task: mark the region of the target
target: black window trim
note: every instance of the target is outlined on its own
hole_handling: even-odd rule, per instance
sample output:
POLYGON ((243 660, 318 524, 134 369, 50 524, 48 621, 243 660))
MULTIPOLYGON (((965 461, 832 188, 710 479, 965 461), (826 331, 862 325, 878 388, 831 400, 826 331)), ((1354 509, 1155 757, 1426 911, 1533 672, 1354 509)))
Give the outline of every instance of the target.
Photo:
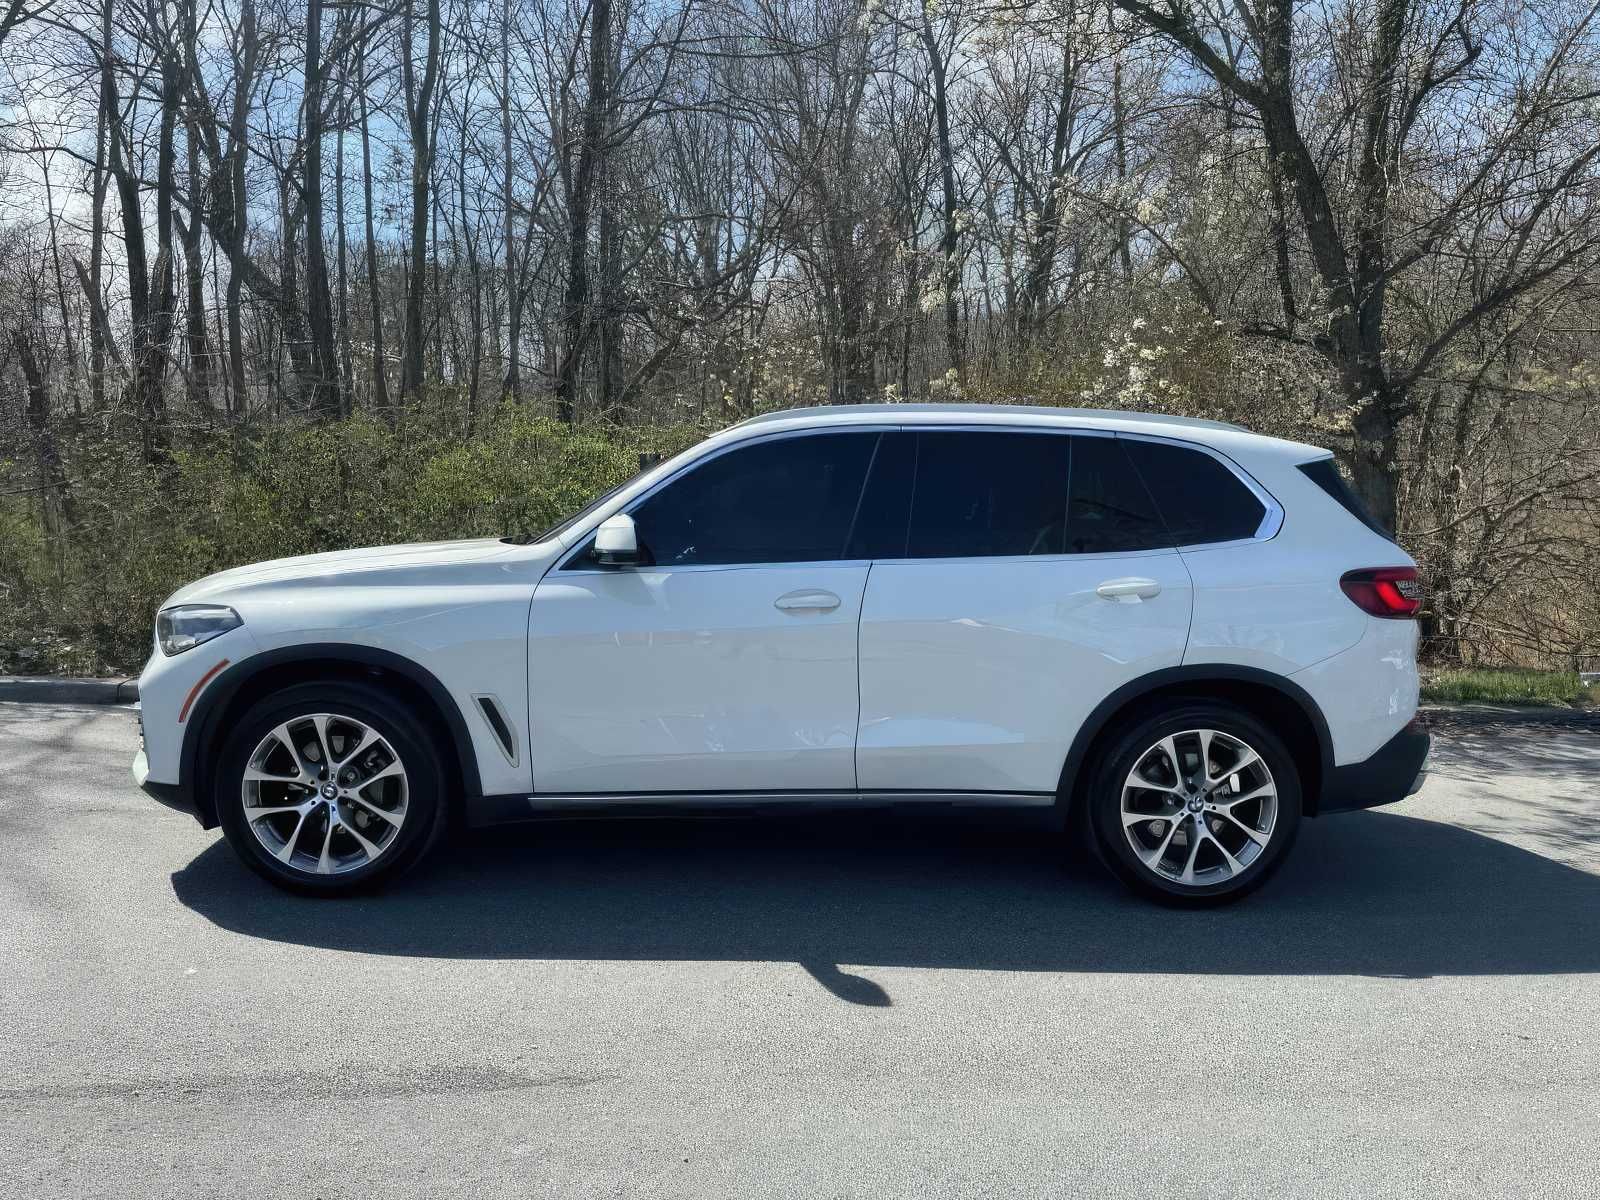
POLYGON ((550 574, 616 574, 617 568, 578 564, 599 524, 617 512, 631 514, 654 494, 695 469, 727 453, 760 443, 823 434, 857 433, 878 435, 862 485, 864 496, 881 443, 881 434, 934 432, 1051 434, 1060 436, 1120 438, 1160 443, 1207 454, 1225 467, 1262 503, 1266 513, 1255 534, 1243 539, 1097 554, 1066 553, 1043 555, 865 558, 750 563, 653 565, 642 569, 653 571, 700 572, 769 568, 959 563, 1044 562, 1095 559, 1136 559, 1161 555, 1242 546, 1272 539, 1281 529, 1285 513, 1278 500, 1229 456, 1205 444, 1167 436, 1120 430, 1018 422, 949 423, 943 422, 888 423, 848 421, 778 431, 735 439, 706 454, 698 456, 609 511, 599 514, 551 570, 550 574))

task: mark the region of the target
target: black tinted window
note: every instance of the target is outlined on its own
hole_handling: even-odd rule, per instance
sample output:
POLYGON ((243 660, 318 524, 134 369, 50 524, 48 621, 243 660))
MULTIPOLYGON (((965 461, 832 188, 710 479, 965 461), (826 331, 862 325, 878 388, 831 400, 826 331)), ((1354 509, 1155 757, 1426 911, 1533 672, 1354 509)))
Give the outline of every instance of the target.
POLYGON ((1333 459, 1329 458, 1301 464, 1298 469, 1314 482, 1328 495, 1353 516, 1381 536, 1392 541, 1393 535, 1373 518, 1359 498, 1340 473, 1333 459))
POLYGON ((1177 545, 1196 545, 1254 537, 1266 513, 1264 505, 1226 466, 1206 453, 1178 446, 1135 439, 1124 439, 1125 447, 1148 488, 1177 545))
POLYGON ((836 560, 842 558, 858 508, 867 467, 879 436, 874 432, 781 438, 729 451, 691 470, 645 501, 633 514, 641 543, 660 565, 768 563, 836 560))
POLYGON ((916 465, 916 436, 908 433, 885 433, 878 442, 846 558, 906 558, 909 511, 916 465))
POLYGON ((1108 437, 1074 437, 1073 443, 1066 552, 1078 554, 1106 554, 1170 546, 1172 541, 1139 477, 1132 469, 1121 440, 1108 437))
POLYGON ((919 435, 908 546, 909 557, 965 557, 1063 553, 1071 439, 1058 434, 939 432, 919 435))

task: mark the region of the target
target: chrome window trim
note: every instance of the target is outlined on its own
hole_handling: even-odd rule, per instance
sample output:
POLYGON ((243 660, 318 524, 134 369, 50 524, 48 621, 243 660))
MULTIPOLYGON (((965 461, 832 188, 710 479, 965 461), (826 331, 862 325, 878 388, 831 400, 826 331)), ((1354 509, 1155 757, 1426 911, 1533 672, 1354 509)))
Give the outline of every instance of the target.
POLYGON ((806 567, 923 564, 975 564, 1005 562, 1081 562, 1094 560, 1147 558, 1165 554, 1240 547, 1270 540, 1282 529, 1284 510, 1275 497, 1229 456, 1209 445, 1175 437, 1124 431, 1027 422, 947 423, 943 422, 881 423, 874 421, 846 421, 739 437, 687 462, 646 489, 597 512, 552 569, 551 574, 602 575, 619 573, 619 568, 572 566, 600 523, 620 511, 630 515, 655 494, 698 467, 735 450, 762 443, 823 434, 856 433, 867 434, 939 432, 1052 434, 1062 436, 1119 438, 1155 442, 1204 453, 1220 463, 1263 504, 1265 513, 1254 535, 1248 538, 1098 554, 914 557, 719 564, 656 565, 620 571, 694 572, 806 567))

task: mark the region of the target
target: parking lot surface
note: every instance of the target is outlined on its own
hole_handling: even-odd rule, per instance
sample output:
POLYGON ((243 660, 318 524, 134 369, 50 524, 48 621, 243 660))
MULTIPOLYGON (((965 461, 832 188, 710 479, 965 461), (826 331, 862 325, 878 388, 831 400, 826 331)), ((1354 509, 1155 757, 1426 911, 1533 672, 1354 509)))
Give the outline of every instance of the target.
POLYGON ((0 1196, 588 1196, 1593 1195, 1600 1112, 1600 734, 1592 728, 1472 721, 1444 722, 1424 792, 1398 806, 1307 822, 1289 863, 1263 890, 1236 906, 1193 914, 1150 906, 1063 854, 1059 841, 1007 825, 857 816, 814 820, 562 822, 468 837, 387 893, 345 903, 288 898, 243 870, 216 835, 144 798, 128 779, 136 723, 127 709, 0 705, 0 1196))

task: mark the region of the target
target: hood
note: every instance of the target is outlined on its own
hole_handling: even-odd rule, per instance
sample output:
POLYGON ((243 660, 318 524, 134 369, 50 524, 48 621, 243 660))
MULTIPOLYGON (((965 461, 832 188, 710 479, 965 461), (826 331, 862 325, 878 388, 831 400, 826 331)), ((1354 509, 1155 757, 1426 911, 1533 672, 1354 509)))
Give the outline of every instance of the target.
POLYGON ((271 589, 279 585, 316 586, 359 586, 366 582, 393 584, 418 580, 439 566, 490 565, 501 559, 527 560, 526 549, 492 538, 351 549, 284 558, 228 569, 186 585, 169 597, 162 607, 197 601, 222 601, 230 594, 271 589))

